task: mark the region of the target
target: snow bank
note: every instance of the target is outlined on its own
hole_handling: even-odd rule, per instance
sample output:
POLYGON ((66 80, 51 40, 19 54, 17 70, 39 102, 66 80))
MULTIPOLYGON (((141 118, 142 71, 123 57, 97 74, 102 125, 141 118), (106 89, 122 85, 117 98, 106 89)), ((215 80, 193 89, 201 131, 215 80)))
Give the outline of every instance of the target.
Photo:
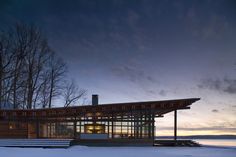
POLYGON ((78 146, 74 146, 67 149, 54 149, 32 148, 12 148, 0 147, 0 157, 236 157, 236 149, 230 148, 231 149, 220 148, 198 147, 92 147, 78 146))

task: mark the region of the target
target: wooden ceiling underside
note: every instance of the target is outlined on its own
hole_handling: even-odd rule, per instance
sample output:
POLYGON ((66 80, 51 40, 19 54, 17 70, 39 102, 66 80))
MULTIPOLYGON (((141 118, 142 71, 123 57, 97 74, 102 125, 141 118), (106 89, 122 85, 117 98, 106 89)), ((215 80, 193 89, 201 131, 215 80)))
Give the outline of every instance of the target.
POLYGON ((13 110, 0 110, 0 120, 8 119, 27 118, 37 118, 70 117, 82 117, 86 116, 91 117, 96 117, 103 116, 101 117, 112 116, 117 116, 122 115, 126 116, 138 114, 140 115, 143 114, 152 114, 156 116, 157 117, 161 117, 166 113, 174 111, 174 110, 189 109, 191 104, 201 99, 197 98, 191 98, 189 99, 167 100, 161 101, 157 101, 135 102, 126 103, 106 104, 100 104, 96 106, 89 105, 85 106, 81 106, 54 108, 47 109, 13 110))

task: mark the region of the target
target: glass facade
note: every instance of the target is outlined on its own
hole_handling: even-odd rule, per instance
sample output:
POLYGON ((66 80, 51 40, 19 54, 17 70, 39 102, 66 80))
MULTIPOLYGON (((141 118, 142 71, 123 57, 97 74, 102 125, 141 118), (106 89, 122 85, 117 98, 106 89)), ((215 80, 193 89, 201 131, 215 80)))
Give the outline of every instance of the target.
MULTIPOLYGON (((87 114, 81 117, 65 118, 62 117, 58 118, 47 118, 46 120, 28 123, 28 138, 71 138, 80 139, 82 134, 106 134, 108 139, 152 139, 154 136, 154 115, 150 114, 141 113, 133 115, 126 115, 124 112, 124 115, 120 114, 113 114, 110 116, 102 116, 102 113, 98 116, 91 114, 87 114)), ((9 127, 15 127, 17 123, 9 123, 9 127)))

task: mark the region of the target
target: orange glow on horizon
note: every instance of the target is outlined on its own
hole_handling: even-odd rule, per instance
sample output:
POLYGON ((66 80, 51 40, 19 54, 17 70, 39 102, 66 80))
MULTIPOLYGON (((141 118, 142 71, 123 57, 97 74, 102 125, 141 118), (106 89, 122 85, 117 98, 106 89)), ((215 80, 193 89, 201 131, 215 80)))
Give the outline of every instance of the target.
MULTIPOLYGON (((205 130, 189 131, 177 130, 177 135, 180 136, 185 136, 200 135, 236 135, 236 132, 232 131, 229 131, 225 132, 227 131, 217 130, 205 130)), ((159 132, 157 128, 156 133, 155 135, 158 136, 173 136, 174 134, 174 130, 159 130, 159 132)))

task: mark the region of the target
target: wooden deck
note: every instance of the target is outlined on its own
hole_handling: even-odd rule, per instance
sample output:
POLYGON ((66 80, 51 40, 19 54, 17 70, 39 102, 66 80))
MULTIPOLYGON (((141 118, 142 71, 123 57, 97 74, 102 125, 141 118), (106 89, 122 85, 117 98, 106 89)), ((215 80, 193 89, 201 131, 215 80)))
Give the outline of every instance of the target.
POLYGON ((155 140, 154 142, 154 146, 184 146, 193 147, 197 147, 201 146, 200 144, 195 141, 191 140, 155 140))
POLYGON ((151 139, 81 139, 77 140, 74 140, 72 143, 72 145, 81 145, 90 146, 101 147, 105 147, 122 146, 153 146, 153 140, 151 139))
POLYGON ((113 139, 99 140, 87 139, 81 140, 81 139, 79 140, 74 140, 72 144, 73 145, 77 145, 96 146, 106 146, 104 147, 111 146, 166 146, 171 147, 178 146, 197 147, 201 146, 200 144, 194 141, 190 140, 155 140, 154 143, 152 139, 113 139))
POLYGON ((120 146, 169 146, 171 147, 176 146, 180 146, 197 147, 201 146, 200 144, 194 141, 190 140, 155 140, 153 144, 153 140, 149 139, 114 139, 98 140, 94 140, 90 139, 84 140, 63 139, 0 139, 0 147, 33 147, 54 148, 67 148, 71 146, 72 145, 77 145, 94 146, 99 147, 120 146))
POLYGON ((74 139, 0 139, 0 147, 34 147, 51 148, 66 148, 70 147, 73 140, 74 139))

